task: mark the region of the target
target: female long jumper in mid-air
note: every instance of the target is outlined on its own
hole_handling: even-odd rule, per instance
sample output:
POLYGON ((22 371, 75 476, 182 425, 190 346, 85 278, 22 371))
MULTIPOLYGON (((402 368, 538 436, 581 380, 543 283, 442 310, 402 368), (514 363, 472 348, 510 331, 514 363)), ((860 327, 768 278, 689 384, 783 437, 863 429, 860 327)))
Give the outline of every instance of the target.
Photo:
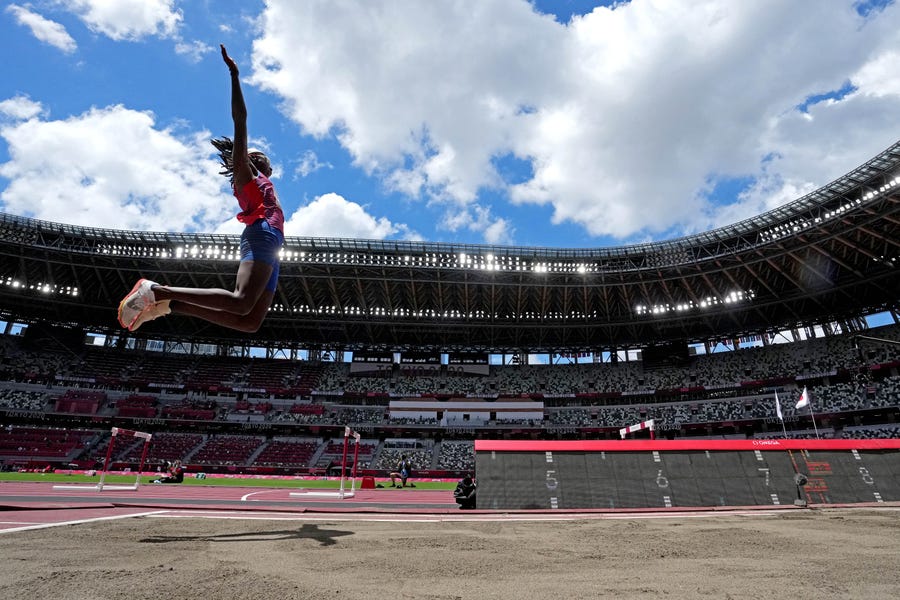
POLYGON ((266 155, 258 150, 248 149, 247 126, 247 112, 240 84, 238 67, 222 45, 221 50, 222 57, 230 72, 231 84, 231 106, 234 125, 234 139, 222 138, 211 141, 219 152, 223 168, 221 174, 230 177, 234 194, 241 209, 236 218, 245 225, 240 242, 240 260, 234 291, 217 288, 195 288, 171 287, 141 278, 119 305, 118 314, 119 324, 133 332, 145 322, 173 313, 196 317, 223 326, 245 332, 257 332, 274 298, 279 272, 279 251, 284 241, 283 230, 284 218, 280 203, 271 180, 272 168, 266 155))

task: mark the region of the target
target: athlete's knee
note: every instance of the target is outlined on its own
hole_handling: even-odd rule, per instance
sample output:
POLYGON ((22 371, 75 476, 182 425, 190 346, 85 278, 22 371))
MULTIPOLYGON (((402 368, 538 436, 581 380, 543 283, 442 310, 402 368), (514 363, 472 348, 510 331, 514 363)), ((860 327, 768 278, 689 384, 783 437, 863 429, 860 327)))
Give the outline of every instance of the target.
POLYGON ((235 291, 232 296, 232 304, 230 309, 228 312, 241 316, 247 316, 252 312, 256 304, 258 298, 250 295, 243 291, 235 291))
POLYGON ((246 333, 255 333, 260 329, 265 317, 265 312, 261 316, 256 312, 251 312, 241 317, 237 328, 246 333))

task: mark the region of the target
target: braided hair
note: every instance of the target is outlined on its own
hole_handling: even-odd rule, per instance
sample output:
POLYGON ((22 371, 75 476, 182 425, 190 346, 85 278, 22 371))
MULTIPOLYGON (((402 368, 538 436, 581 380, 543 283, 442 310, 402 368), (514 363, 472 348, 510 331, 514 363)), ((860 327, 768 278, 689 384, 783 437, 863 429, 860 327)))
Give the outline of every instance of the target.
POLYGON ((233 142, 231 138, 224 136, 223 137, 211 139, 211 143, 219 153, 220 165, 222 168, 218 173, 227 177, 233 185, 234 174, 233 173, 233 142))
MULTIPOLYGON (((224 137, 211 139, 211 143, 219 153, 221 169, 218 174, 226 176, 233 185, 234 181, 233 140, 226 136, 222 136, 224 137)), ((271 165, 269 159, 264 153, 257 151, 250 151, 249 156, 250 160, 254 168, 261 172, 268 175, 271 171, 271 165)))

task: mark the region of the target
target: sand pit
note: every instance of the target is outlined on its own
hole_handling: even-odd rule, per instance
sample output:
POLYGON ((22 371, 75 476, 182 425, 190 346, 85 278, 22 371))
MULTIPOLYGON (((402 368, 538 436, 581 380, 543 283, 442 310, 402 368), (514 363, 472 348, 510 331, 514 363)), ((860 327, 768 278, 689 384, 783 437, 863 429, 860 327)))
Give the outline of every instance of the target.
POLYGON ((0 535, 0 597, 11 599, 167 599, 182 598, 227 599, 358 599, 387 598, 543 600, 553 598, 900 598, 900 577, 896 574, 900 552, 900 509, 830 509, 826 510, 791 510, 773 514, 583 520, 557 522, 492 521, 452 522, 366 522, 337 520, 267 520, 140 517, 0 535))

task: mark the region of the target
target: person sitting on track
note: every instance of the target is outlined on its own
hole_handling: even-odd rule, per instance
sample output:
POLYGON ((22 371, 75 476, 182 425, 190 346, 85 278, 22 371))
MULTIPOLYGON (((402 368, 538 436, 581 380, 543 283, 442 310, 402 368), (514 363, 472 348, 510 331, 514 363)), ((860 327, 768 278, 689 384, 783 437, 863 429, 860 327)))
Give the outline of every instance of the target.
POLYGON ((155 480, 151 483, 157 484, 182 483, 184 479, 184 474, 185 470, 180 460, 176 460, 168 465, 168 469, 169 476, 155 480))
MULTIPOLYGON (((407 487, 407 483, 412 473, 412 464, 406 455, 402 455, 396 470, 390 473, 391 483, 391 487, 407 487), (397 485, 397 479, 400 479, 401 484, 397 485)), ((411 482, 409 482, 409 487, 417 487, 411 482)))

